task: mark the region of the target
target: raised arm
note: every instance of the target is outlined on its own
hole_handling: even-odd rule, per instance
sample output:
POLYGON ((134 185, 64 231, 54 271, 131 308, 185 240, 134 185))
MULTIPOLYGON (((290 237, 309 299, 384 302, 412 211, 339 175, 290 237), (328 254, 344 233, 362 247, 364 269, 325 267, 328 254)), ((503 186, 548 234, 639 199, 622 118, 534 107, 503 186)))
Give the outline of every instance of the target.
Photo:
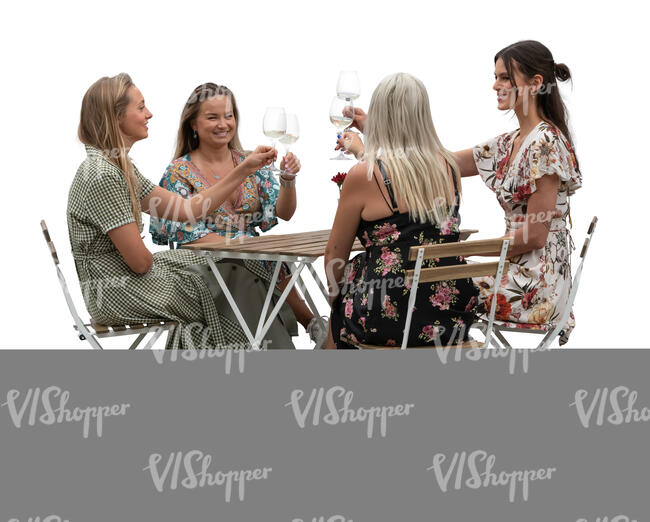
POLYGON ((141 200, 142 210, 156 217, 181 222, 188 222, 193 223, 204 220, 222 204, 227 198, 247 177, 274 160, 277 154, 276 150, 267 146, 260 146, 241 163, 230 172, 218 183, 206 190, 190 198, 185 199, 178 195, 157 186, 151 193, 141 200))
POLYGON ((473 150, 474 149, 470 148, 453 153, 457 163, 461 171, 461 177, 468 177, 478 175, 478 171, 473 155, 473 150))
POLYGON ((288 174, 280 174, 281 185, 276 203, 276 215, 281 219, 288 221, 292 218, 296 210, 297 202, 295 184, 295 175, 299 172, 301 167, 299 159, 290 151, 282 160, 282 167, 288 174), (283 180, 289 183, 282 184, 283 180))

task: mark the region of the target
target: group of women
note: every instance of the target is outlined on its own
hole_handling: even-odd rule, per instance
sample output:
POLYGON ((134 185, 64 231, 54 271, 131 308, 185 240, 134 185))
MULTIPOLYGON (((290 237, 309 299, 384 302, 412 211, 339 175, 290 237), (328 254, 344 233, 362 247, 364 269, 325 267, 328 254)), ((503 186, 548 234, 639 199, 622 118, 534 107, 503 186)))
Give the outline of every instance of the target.
MULTIPOLYGON (((332 306, 330 319, 315 317, 294 289, 268 333, 266 347, 292 348, 291 335, 296 333, 296 319, 309 333, 318 348, 355 348, 361 343, 390 346, 401 344, 409 290, 403 275, 414 266, 406 254, 412 245, 459 241, 461 178, 478 174, 495 194, 506 215, 506 236, 511 238, 510 269, 500 282, 486 277, 420 285, 408 345, 442 344, 466 340, 469 325, 490 306, 494 285, 498 284, 497 317, 504 322, 545 327, 560 317, 571 283, 570 262, 571 240, 567 225, 569 198, 582 182, 557 82, 570 79, 569 68, 555 62, 549 50, 537 41, 521 41, 502 49, 495 57, 495 85, 499 110, 514 110, 520 128, 454 154, 444 149, 435 131, 424 84, 404 72, 386 77, 373 92, 367 115, 355 108, 353 124, 365 135, 365 144, 354 134, 346 134, 336 143, 362 159, 349 172, 343 186, 325 257, 332 306), (365 251, 348 261, 355 236, 364 244, 365 251)), ((110 325, 169 319, 180 323, 168 339, 167 348, 229 348, 247 345, 247 339, 209 271, 204 257, 182 248, 151 254, 142 241, 142 211, 151 215, 150 231, 156 244, 194 243, 257 235, 292 217, 296 208, 295 180, 301 164, 292 153, 284 156, 279 180, 266 169, 278 156, 272 147, 260 146, 250 153, 243 150, 237 133, 239 113, 233 92, 222 86, 206 83, 193 91, 182 113, 174 157, 157 187, 140 173, 127 154, 134 143, 147 137, 150 113, 139 90, 126 74, 99 79, 87 92, 82 103, 79 137, 89 154, 72 182, 67 211, 70 239, 78 273, 89 313, 99 323, 110 325), (117 277, 127 284, 109 285, 117 277)), ((249 325, 256 325, 274 268, 272 263, 221 260, 218 267, 249 325)), ((290 269, 283 265, 276 293, 287 285, 290 269)), ((466 262, 460 259, 430 260, 430 266, 466 262)))

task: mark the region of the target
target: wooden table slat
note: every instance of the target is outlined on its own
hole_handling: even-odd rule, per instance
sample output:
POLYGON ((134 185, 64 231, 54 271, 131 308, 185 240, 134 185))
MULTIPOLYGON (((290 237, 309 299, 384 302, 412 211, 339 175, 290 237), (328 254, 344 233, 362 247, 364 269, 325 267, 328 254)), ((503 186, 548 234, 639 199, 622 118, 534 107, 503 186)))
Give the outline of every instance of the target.
MULTIPOLYGON (((240 253, 319 257, 324 255, 329 238, 330 230, 320 230, 320 231, 260 236, 234 240, 227 243, 222 241, 189 245, 183 245, 182 248, 207 251, 235 251, 240 253)), ((361 251, 365 248, 356 238, 352 247, 352 251, 361 251)))

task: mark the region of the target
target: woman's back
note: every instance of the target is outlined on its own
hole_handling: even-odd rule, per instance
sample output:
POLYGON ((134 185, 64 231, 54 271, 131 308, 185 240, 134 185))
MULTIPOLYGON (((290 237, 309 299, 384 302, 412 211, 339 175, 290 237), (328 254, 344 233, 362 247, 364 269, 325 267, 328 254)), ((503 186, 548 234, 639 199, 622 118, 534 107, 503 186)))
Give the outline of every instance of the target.
MULTIPOLYGON (((451 209, 447 218, 439 225, 414 221, 406 210, 401 212, 388 175, 379 161, 382 183, 376 178, 373 184, 385 199, 382 212, 389 215, 375 219, 365 219, 364 214, 381 213, 370 191, 368 198, 371 204, 365 206, 356 235, 367 250, 351 262, 346 272, 344 285, 333 307, 343 312, 333 314, 333 335, 339 338, 339 347, 343 348, 360 343, 393 346, 401 343, 406 317, 410 287, 405 282, 406 271, 414 268, 414 261, 408 261, 409 247, 459 241, 459 220, 458 203, 451 209)), ((477 290, 470 279, 421 284, 418 292, 408 345, 446 344, 454 339, 463 339, 474 318, 477 290)), ((424 267, 445 266, 461 263, 459 258, 424 261, 424 267)))

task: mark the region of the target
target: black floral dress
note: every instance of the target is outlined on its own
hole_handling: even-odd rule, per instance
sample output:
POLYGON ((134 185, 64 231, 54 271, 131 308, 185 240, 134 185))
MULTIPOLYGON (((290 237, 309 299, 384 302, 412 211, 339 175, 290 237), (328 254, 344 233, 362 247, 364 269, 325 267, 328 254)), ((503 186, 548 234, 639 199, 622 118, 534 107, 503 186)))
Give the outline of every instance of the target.
MULTIPOLYGON (((409 247, 417 245, 459 242, 459 223, 458 204, 454 207, 449 218, 439 227, 429 223, 423 224, 411 221, 409 214, 399 212, 392 188, 380 161, 379 167, 391 201, 392 216, 372 221, 361 220, 356 236, 367 249, 351 260, 346 267, 344 284, 332 307, 331 325, 333 337, 338 349, 354 348, 359 343, 383 346, 401 346, 406 319, 410 286, 404 282, 406 271, 414 268, 416 262, 408 260, 409 247)), ((466 340, 469 327, 475 318, 478 290, 470 278, 419 284, 407 346, 419 346, 441 344, 466 340)), ((424 260, 423 268, 459 264, 465 261, 458 258, 424 260)), ((454 176, 457 200, 458 193, 454 176)))

